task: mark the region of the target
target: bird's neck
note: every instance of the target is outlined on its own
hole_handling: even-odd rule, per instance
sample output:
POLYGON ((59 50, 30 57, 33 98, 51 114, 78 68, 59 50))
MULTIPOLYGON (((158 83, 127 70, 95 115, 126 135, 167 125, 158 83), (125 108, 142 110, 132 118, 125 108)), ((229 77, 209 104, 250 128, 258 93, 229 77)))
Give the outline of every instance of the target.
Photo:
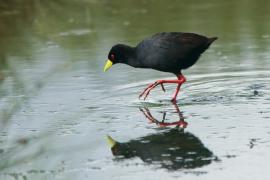
POLYGON ((135 54, 134 56, 127 58, 127 60, 126 64, 130 65, 131 66, 136 68, 141 66, 140 65, 140 64, 138 60, 137 61, 135 54))
POLYGON ((133 47, 129 46, 125 46, 125 61, 122 63, 124 63, 131 66, 137 68, 135 67, 140 67, 140 64, 136 57, 136 49, 133 47))

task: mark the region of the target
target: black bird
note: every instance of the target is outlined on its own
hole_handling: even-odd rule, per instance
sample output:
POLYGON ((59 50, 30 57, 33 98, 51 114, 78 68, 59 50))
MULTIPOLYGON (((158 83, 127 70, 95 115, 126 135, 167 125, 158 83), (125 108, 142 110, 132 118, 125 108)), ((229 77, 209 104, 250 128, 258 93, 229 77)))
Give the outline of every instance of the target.
POLYGON ((186 81, 186 79, 181 72, 182 69, 186 69, 190 67, 196 63, 200 56, 217 38, 217 37, 208 38, 204 36, 193 33, 173 32, 161 32, 163 33, 158 33, 146 39, 139 43, 136 47, 132 47, 124 44, 118 44, 113 46, 110 51, 108 55, 108 59, 106 63, 104 68, 104 72, 108 70, 113 64, 122 63, 127 64, 133 67, 138 68, 149 68, 165 72, 169 72, 174 74, 177 76, 177 80, 158 80, 154 83, 149 85, 140 95, 139 97, 145 95, 144 100, 147 97, 151 90, 157 86, 157 85, 161 85, 164 92, 165 90, 163 84, 166 83, 174 83, 178 84, 175 92, 171 101, 175 102, 181 85, 186 81))

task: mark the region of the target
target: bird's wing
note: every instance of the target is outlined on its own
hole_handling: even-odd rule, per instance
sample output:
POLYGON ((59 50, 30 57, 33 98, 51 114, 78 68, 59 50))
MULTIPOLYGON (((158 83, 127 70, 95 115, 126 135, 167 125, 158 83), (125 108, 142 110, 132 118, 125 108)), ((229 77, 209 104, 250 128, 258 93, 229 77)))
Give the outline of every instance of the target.
POLYGON ((203 36, 192 33, 180 33, 175 32, 170 33, 162 33, 158 35, 157 34, 157 38, 161 40, 157 41, 159 46, 162 48, 170 49, 173 51, 178 51, 182 53, 180 54, 187 54, 191 53, 195 51, 197 52, 204 51, 206 47, 207 49, 208 38, 207 38, 203 36))
POLYGON ((192 33, 169 32, 168 32, 163 32, 165 33, 158 33, 149 38, 146 39, 137 45, 144 49, 148 49, 148 52, 152 53, 165 50, 168 53, 174 53, 174 55, 177 51, 179 56, 183 55, 187 55, 190 53, 195 52, 193 51, 200 52, 201 50, 201 54, 208 46, 208 43, 209 39, 203 36, 192 33))

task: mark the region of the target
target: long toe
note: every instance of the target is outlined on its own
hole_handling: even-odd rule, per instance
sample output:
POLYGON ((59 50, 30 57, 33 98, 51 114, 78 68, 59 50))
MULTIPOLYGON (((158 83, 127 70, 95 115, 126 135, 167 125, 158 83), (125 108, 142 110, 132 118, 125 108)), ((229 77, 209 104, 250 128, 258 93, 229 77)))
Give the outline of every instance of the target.
POLYGON ((160 84, 163 91, 164 93, 166 91, 164 86, 162 82, 161 84, 160 84))
POLYGON ((158 84, 161 84, 156 82, 153 84, 154 85, 149 88, 148 89, 145 93, 144 101, 146 98, 147 98, 150 93, 151 90, 155 88, 158 84))
POLYGON ((154 83, 150 84, 143 90, 143 92, 139 95, 139 99, 151 88, 156 84, 154 83))

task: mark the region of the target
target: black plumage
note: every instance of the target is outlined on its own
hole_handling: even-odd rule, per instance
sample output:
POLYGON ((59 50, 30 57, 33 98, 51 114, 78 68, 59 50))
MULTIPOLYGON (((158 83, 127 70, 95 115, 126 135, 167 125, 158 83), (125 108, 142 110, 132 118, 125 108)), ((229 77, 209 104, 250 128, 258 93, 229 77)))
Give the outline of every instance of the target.
MULTIPOLYGON (((200 35, 193 33, 171 32, 164 32, 162 33, 158 33, 146 39, 141 42, 135 47, 127 46, 129 45, 119 44, 113 46, 108 55, 108 59, 113 64, 122 63, 127 64, 136 68, 149 68, 165 72, 169 72, 174 74, 178 77, 178 81, 172 81, 168 82, 162 81, 158 81, 151 86, 147 88, 144 92, 147 96, 152 88, 153 89, 156 85, 161 84, 163 88, 163 83, 176 83, 180 86, 185 80, 185 79, 181 72, 182 69, 186 69, 190 67, 196 63, 200 56, 211 44, 211 43, 217 39, 217 37, 210 38, 200 35)), ((175 93, 176 95, 173 99, 175 102, 178 91, 175 93)))

